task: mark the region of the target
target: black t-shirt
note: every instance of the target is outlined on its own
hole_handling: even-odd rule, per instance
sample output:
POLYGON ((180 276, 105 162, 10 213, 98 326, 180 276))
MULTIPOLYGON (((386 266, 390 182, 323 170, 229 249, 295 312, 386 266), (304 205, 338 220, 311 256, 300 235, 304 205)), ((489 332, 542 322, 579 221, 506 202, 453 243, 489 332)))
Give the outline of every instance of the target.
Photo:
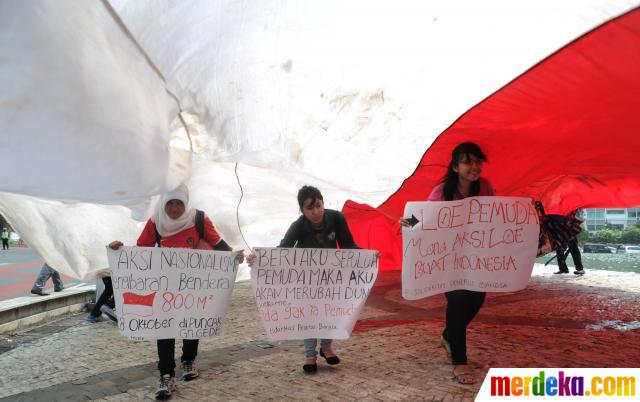
POLYGON ((292 224, 281 241, 278 247, 318 248, 328 248, 357 249, 361 248, 354 241, 344 216, 341 212, 329 209, 325 209, 324 214, 324 223, 322 229, 313 229, 310 222, 303 215, 292 224))

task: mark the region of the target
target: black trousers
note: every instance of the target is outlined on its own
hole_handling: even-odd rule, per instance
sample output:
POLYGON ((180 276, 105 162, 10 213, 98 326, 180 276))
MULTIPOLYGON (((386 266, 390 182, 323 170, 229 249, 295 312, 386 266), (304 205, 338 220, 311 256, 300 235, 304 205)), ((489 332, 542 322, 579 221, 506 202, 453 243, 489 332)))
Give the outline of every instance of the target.
POLYGON ((9 249, 9 240, 7 239, 2 239, 3 245, 3 250, 5 249, 9 249))
POLYGON ((105 304, 108 304, 111 308, 115 308, 115 304, 113 298, 113 290, 111 277, 103 277, 102 279, 104 286, 104 290, 98 299, 91 313, 95 318, 101 315, 100 307, 105 304))
MULTIPOLYGON (((160 375, 169 374, 173 377, 175 376, 175 339, 157 339, 158 358, 159 356, 158 368, 160 375)), ((198 339, 184 339, 183 342, 181 362, 195 360, 197 353, 199 341, 198 339)))
MULTIPOLYGON (((573 260, 575 268, 577 271, 583 270, 583 265, 581 259, 581 255, 578 246, 577 238, 573 238, 568 244, 568 248, 573 260)), ((564 255, 564 251, 557 248, 556 253, 559 269, 562 272, 569 272, 564 255)))
POLYGON ((467 363, 467 354, 466 339, 467 327, 479 311, 484 302, 486 293, 466 290, 456 290, 444 293, 447 300, 446 313, 446 323, 442 336, 451 345, 452 359, 452 363, 456 365, 467 363))

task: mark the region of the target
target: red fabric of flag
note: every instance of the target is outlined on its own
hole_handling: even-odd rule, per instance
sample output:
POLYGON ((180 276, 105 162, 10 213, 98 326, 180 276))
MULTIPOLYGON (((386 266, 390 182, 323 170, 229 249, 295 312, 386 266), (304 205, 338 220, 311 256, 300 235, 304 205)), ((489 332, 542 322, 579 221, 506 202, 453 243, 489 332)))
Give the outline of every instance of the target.
POLYGON ((637 8, 594 29, 545 59, 469 110, 440 135, 424 154, 416 170, 393 195, 377 208, 349 201, 342 207, 356 241, 360 246, 381 250, 381 270, 401 268, 401 234, 397 221, 401 216, 406 202, 424 200, 444 175, 453 148, 460 143, 470 141, 477 143, 489 158, 482 174, 494 185, 497 195, 530 197, 542 201, 547 213, 564 214, 579 208, 610 207, 631 207, 640 205, 640 9, 637 8))

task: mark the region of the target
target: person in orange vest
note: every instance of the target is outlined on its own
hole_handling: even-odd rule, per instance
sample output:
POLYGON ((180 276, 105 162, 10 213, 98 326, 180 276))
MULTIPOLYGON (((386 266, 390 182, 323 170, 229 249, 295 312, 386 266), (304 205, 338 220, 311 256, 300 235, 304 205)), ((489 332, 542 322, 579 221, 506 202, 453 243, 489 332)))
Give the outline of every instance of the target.
POLYGON ((3 245, 3 250, 8 250, 9 248, 9 239, 10 235, 8 230, 5 226, 1 232, 1 236, 3 245))

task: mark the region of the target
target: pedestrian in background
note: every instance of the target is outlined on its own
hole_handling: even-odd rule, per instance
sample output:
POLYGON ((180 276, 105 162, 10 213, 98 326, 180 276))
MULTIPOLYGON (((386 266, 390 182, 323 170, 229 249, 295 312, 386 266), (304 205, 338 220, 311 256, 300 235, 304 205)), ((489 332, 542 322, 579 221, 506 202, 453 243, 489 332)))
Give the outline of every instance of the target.
POLYGON ((2 231, 1 235, 3 246, 3 250, 8 250, 9 248, 9 239, 10 235, 8 230, 5 226, 2 231))
POLYGON ((540 201, 536 201, 535 205, 541 218, 541 230, 545 231, 550 237, 555 251, 559 269, 555 274, 564 274, 569 273, 569 269, 566 263, 566 257, 570 253, 573 259, 575 269, 574 274, 581 275, 585 273, 580 254, 577 237, 582 231, 582 222, 577 216, 577 211, 574 211, 567 215, 545 214, 544 207, 540 201))

